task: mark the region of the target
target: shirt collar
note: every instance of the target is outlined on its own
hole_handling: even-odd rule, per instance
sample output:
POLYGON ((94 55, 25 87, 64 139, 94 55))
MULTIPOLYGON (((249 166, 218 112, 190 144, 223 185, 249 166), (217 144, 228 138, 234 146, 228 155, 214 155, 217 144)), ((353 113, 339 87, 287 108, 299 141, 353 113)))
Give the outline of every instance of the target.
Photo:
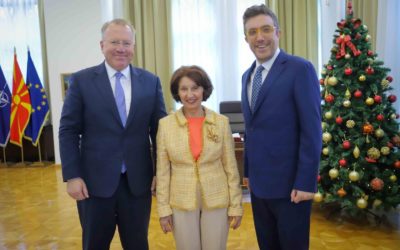
POLYGON ((259 65, 261 65, 266 69, 269 71, 273 64, 280 52, 280 50, 278 47, 274 54, 272 58, 268 60, 263 63, 259 63, 256 59, 256 65, 255 69, 257 69, 259 65))
MULTIPOLYGON (((110 79, 115 76, 115 73, 118 72, 118 71, 113 68, 105 61, 105 65, 107 73, 110 79)), ((124 76, 127 78, 130 73, 129 64, 126 68, 121 71, 120 71, 123 75, 124 76)))

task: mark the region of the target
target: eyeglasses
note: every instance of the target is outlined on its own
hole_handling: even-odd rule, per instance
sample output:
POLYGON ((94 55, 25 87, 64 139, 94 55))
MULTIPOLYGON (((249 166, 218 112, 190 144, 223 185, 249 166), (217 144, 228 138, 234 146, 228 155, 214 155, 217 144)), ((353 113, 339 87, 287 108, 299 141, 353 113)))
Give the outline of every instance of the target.
POLYGON ((123 47, 126 48, 130 47, 133 43, 130 41, 126 41, 110 40, 112 41, 108 41, 113 47, 117 47, 121 45, 121 43, 123 47))
POLYGON ((247 37, 252 38, 256 37, 259 32, 262 35, 268 35, 272 33, 276 28, 275 26, 267 25, 257 28, 252 28, 248 30, 247 29, 246 35, 247 37))

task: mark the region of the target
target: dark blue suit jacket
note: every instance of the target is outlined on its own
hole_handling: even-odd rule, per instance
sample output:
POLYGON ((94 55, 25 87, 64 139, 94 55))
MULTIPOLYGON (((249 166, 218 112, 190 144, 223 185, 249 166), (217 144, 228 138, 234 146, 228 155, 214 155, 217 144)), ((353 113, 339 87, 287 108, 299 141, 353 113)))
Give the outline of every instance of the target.
POLYGON ((97 66, 82 70, 72 75, 71 82, 65 99, 60 122, 59 138, 63 177, 64 181, 76 177, 80 177, 85 181, 90 195, 101 197, 110 197, 115 191, 120 180, 122 163, 124 160, 127 170, 128 180, 130 189, 133 194, 139 196, 150 192, 150 188, 154 172, 154 167, 151 155, 150 144, 150 136, 153 143, 155 153, 155 141, 157 130, 158 120, 166 115, 160 81, 158 77, 144 70, 130 66, 132 85, 132 94, 130 110, 127 119, 126 126, 124 127, 119 116, 113 93, 104 62, 97 66))
POLYGON ((320 97, 319 82, 312 64, 304 59, 286 54, 281 50, 270 70, 264 82, 257 99, 254 114, 251 112, 247 94, 247 86, 255 66, 255 61, 242 77, 242 105, 245 121, 245 176, 249 177, 252 192, 258 197, 266 199, 285 198, 289 197, 292 189, 310 192, 316 192, 316 187, 322 141, 320 97))

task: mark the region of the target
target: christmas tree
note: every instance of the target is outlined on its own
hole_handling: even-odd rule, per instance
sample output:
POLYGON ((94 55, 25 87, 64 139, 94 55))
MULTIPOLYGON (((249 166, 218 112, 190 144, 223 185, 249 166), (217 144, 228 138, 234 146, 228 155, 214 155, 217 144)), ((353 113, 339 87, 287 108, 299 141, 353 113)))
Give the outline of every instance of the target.
POLYGON ((377 60, 377 54, 371 50, 371 39, 366 25, 359 19, 354 18, 351 1, 347 3, 346 19, 337 23, 337 27, 334 37, 330 60, 322 69, 320 82, 322 86, 321 96, 323 100, 322 109, 323 147, 321 155, 320 172, 318 179, 318 192, 313 200, 323 205, 334 204, 340 206, 341 210, 352 216, 360 215, 378 210, 395 208, 400 202, 399 182, 400 176, 400 138, 398 134, 399 125, 397 121, 398 116, 393 106, 397 96, 390 94, 392 77, 387 75, 390 69, 384 67, 382 61, 377 60))

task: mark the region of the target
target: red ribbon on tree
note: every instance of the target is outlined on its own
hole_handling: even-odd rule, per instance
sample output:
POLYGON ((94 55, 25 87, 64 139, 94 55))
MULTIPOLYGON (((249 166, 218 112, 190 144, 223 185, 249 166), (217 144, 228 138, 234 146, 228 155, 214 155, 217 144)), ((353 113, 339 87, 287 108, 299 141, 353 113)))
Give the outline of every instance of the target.
POLYGON ((352 44, 350 35, 341 35, 336 39, 336 43, 339 45, 339 49, 337 52, 336 58, 338 59, 345 56, 346 52, 345 51, 345 47, 348 46, 351 50, 353 52, 354 56, 357 56, 361 54, 361 51, 357 49, 353 43, 352 44))

